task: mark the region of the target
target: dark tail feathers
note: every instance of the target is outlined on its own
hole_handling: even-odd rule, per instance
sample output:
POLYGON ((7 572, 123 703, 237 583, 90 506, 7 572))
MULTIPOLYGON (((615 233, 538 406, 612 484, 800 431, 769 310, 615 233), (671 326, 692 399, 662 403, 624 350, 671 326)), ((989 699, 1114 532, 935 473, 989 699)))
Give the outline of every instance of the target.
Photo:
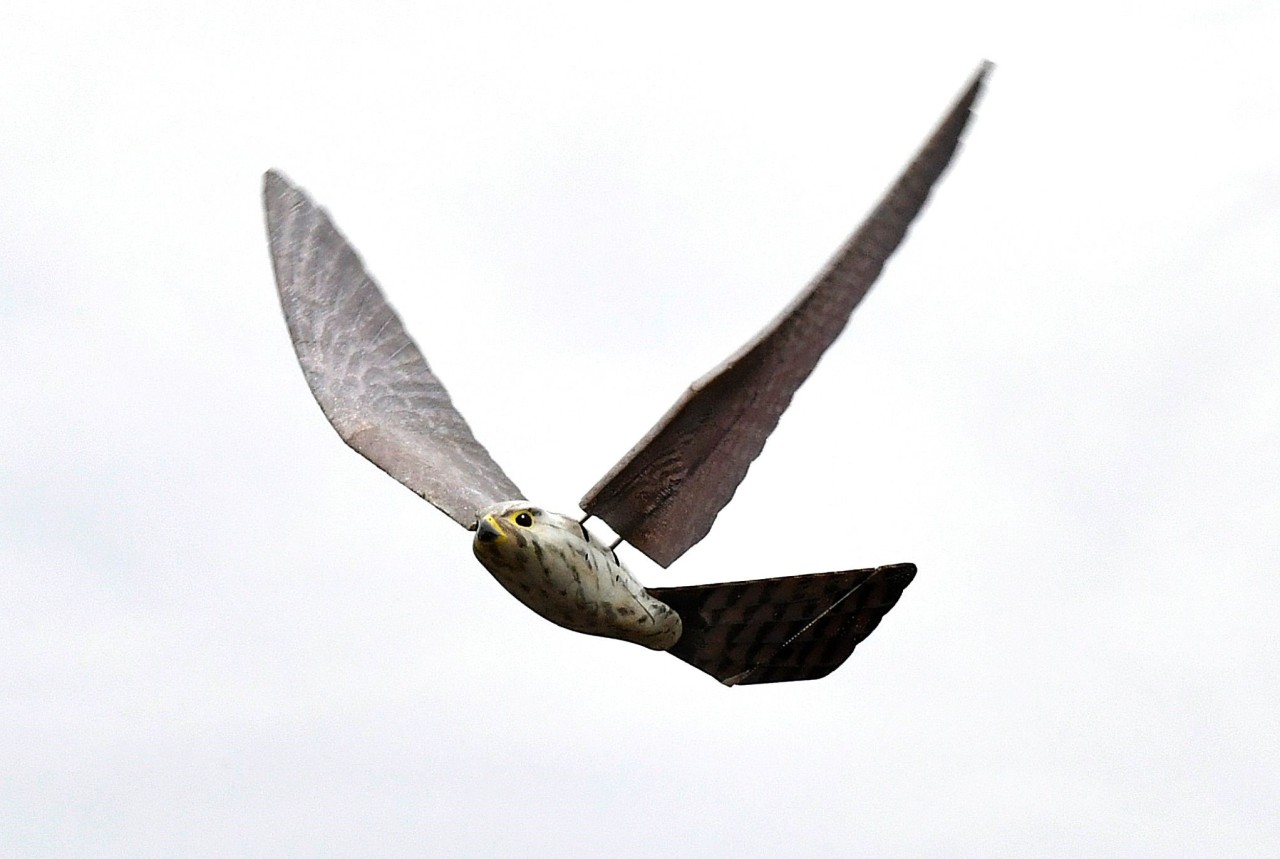
POLYGON ((694 586, 648 589, 651 594, 680 613, 684 629, 681 639, 669 650, 672 654, 728 685, 808 680, 824 677, 842 664, 895 604, 916 573, 914 564, 906 563, 876 568, 694 586))

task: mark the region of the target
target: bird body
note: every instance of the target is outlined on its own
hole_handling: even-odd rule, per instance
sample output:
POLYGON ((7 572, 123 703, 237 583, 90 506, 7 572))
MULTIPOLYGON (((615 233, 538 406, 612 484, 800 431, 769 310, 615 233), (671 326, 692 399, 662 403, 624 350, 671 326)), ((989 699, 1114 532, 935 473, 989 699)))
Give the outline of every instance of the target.
MULTIPOLYGON (((729 685, 816 679, 839 667, 895 604, 917 571, 912 564, 648 590, 579 521, 532 505, 476 438, 359 257, 322 208, 280 174, 271 170, 264 178, 264 200, 271 257, 284 316, 306 381, 330 423, 350 447, 475 534, 472 550, 485 568, 515 597, 541 616, 570 630, 627 641, 670 653, 729 685)), ((747 473, 797 391, 840 332, 901 241, 958 148, 989 67, 984 64, 879 204, 786 310, 729 359, 693 385, 642 439, 582 498, 581 509, 607 523, 629 544, 665 568, 704 537, 747 473)))
POLYGON ((656 650, 667 650, 679 640, 682 628, 680 615, 650 594, 619 560, 614 550, 604 545, 577 520, 530 505, 526 500, 495 504, 479 514, 473 546, 475 556, 504 588, 533 611, 556 624, 578 632, 628 641, 656 650))

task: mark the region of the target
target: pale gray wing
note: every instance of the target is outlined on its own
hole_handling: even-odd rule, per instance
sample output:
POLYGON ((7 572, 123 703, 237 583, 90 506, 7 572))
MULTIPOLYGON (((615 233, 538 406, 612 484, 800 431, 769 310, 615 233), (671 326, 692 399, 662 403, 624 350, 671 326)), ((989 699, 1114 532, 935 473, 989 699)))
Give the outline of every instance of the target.
POLYGON ((665 568, 708 533, 719 511, 728 503, 795 393, 839 333, 898 245, 956 150, 989 67, 985 62, 930 138, 865 221, 814 280, 785 311, 732 357, 693 385, 630 452, 581 500, 581 509, 607 522, 618 534, 665 568))
POLYGON ((337 231, 326 212, 275 170, 264 175, 264 204, 271 256, 282 307, 302 371, 320 407, 344 441, 380 468, 467 528, 475 526, 477 511, 498 502, 524 497, 476 438, 348 241, 337 231))

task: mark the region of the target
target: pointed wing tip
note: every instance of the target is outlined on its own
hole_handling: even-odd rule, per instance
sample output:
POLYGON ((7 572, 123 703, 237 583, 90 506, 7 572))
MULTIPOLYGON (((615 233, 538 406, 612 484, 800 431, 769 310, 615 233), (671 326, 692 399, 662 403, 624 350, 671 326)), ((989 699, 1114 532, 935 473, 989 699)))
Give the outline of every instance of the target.
POLYGON ((982 94, 988 78, 996 66, 992 61, 983 59, 980 63, 961 95, 957 100, 956 107, 967 113, 971 112, 982 94))
POLYGON ((275 218, 301 204, 311 202, 303 190, 293 183, 279 170, 273 168, 264 172, 262 179, 262 196, 264 209, 269 219, 275 218))
POLYGON ((965 88, 966 95, 980 91, 986 82, 987 79, 995 68, 995 63, 984 58, 978 65, 976 69, 970 78, 965 88))
POLYGON ((264 193, 272 192, 276 192, 287 189, 295 189, 295 187, 279 169, 275 168, 271 168, 264 172, 262 177, 264 193))
POLYGON ((973 108, 984 88, 988 78, 995 67, 994 62, 984 59, 980 63, 957 100, 953 113, 958 112, 957 108, 967 113, 973 108))

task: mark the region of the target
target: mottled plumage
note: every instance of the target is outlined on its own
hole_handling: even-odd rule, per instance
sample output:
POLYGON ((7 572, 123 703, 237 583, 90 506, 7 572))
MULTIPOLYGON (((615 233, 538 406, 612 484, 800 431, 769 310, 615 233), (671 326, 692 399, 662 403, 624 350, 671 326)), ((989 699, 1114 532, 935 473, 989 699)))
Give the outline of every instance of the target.
POLYGON ((548 620, 575 631, 634 642, 656 650, 669 649, 681 636, 681 619, 669 606, 651 596, 620 562, 615 552, 587 531, 578 520, 529 505, 525 500, 498 504, 480 513, 473 550, 477 558, 512 595, 548 620))
MULTIPOLYGON (((616 556, 577 520, 533 506, 480 445, 356 253, 323 210, 274 170, 264 178, 264 200, 271 253, 283 310, 304 375, 323 411, 345 442, 475 534, 474 554, 504 587, 539 615, 571 630, 625 640, 671 653, 729 685, 818 678, 837 668, 891 609, 916 572, 913 564, 678 588, 643 588, 616 556)), ((647 435, 582 499, 582 509, 608 522, 625 539, 665 567, 703 537, 732 496, 795 393, 841 330, 903 237, 955 152, 989 67, 985 63, 925 145, 867 219, 811 284, 780 316, 721 366, 693 385, 647 435)))

